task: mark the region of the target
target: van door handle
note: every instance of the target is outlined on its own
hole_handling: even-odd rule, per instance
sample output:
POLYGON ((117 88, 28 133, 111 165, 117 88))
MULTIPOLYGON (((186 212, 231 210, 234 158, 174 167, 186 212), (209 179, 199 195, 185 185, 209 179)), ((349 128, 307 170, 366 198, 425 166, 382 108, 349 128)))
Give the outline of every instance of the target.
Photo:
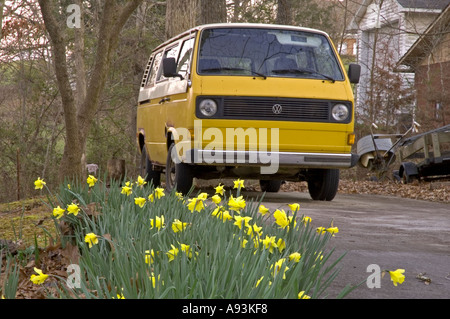
POLYGON ((166 97, 162 98, 159 102, 159 104, 166 103, 164 102, 170 101, 170 97, 166 97))

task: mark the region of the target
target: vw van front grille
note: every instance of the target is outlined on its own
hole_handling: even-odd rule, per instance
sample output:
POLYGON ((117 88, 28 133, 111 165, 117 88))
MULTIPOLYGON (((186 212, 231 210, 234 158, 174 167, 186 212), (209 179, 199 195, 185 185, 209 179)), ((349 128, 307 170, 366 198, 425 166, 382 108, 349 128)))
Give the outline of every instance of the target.
POLYGON ((198 96, 197 101, 196 116, 199 118, 224 119, 255 120, 283 121, 344 123, 350 123, 352 119, 352 107, 351 102, 347 101, 330 100, 308 99, 281 98, 263 97, 222 96, 198 96), (346 104, 349 108, 349 115, 346 120, 339 122, 333 119, 330 112, 335 104, 346 104), (217 105, 217 112, 211 116, 206 116, 199 112, 199 103, 205 99, 211 99, 215 101, 217 105))
POLYGON ((225 97, 223 100, 223 118, 244 119, 272 120, 295 121, 329 122, 330 102, 322 100, 289 99, 287 98, 268 98, 246 97, 225 97))

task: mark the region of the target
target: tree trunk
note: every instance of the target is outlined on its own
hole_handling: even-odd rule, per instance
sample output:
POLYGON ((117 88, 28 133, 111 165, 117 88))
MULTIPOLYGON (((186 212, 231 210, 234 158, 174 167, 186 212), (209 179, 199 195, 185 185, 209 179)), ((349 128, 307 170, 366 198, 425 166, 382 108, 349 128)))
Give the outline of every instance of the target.
MULTIPOLYGON (((86 174, 85 163, 85 154, 87 137, 95 115, 99 108, 101 95, 106 81, 112 56, 116 48, 120 32, 131 14, 143 0, 136 0, 128 1, 122 7, 117 1, 109 0, 103 2, 103 9, 99 29, 97 47, 90 79, 85 92, 78 92, 76 100, 69 81, 69 71, 66 60, 67 52, 66 25, 60 25, 55 17, 58 13, 53 1, 39 0, 43 19, 52 44, 53 60, 58 86, 62 100, 66 132, 66 138, 63 156, 60 165, 60 179, 66 178, 84 178, 86 174)), ((76 32, 73 54, 78 55, 83 53, 82 31, 78 30, 76 32)), ((82 57, 75 57, 76 64, 81 62, 82 57)), ((77 75, 86 70, 77 70, 77 75)), ((77 83, 82 87, 86 85, 82 83, 77 83)), ((83 81, 83 75, 79 81, 83 81)))
POLYGON ((292 0, 278 0, 277 18, 277 22, 278 24, 291 25, 293 24, 293 5, 292 0))

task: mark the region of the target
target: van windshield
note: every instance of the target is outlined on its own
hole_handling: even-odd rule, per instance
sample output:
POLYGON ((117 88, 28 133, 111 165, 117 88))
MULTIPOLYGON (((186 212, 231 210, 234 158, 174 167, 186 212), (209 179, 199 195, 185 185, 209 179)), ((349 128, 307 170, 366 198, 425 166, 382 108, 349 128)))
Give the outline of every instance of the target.
POLYGON ((217 28, 203 30, 201 37, 197 72, 202 75, 241 75, 269 77, 285 77, 300 78, 323 79, 333 81, 340 81, 344 80, 343 74, 333 50, 327 38, 323 35, 310 32, 278 29, 242 28, 217 28))

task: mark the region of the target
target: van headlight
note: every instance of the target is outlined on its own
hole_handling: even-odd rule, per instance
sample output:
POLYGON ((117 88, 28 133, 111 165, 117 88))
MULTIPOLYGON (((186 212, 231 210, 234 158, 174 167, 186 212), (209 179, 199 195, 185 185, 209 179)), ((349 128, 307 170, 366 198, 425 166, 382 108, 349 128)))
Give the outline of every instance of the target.
POLYGON ((349 114, 349 108, 347 105, 343 104, 335 104, 332 109, 332 116, 334 120, 339 121, 344 121, 348 118, 349 114))
POLYGON ((211 117, 215 115, 217 111, 217 103, 212 99, 205 99, 201 101, 199 105, 199 110, 201 113, 203 115, 207 117, 211 117))

